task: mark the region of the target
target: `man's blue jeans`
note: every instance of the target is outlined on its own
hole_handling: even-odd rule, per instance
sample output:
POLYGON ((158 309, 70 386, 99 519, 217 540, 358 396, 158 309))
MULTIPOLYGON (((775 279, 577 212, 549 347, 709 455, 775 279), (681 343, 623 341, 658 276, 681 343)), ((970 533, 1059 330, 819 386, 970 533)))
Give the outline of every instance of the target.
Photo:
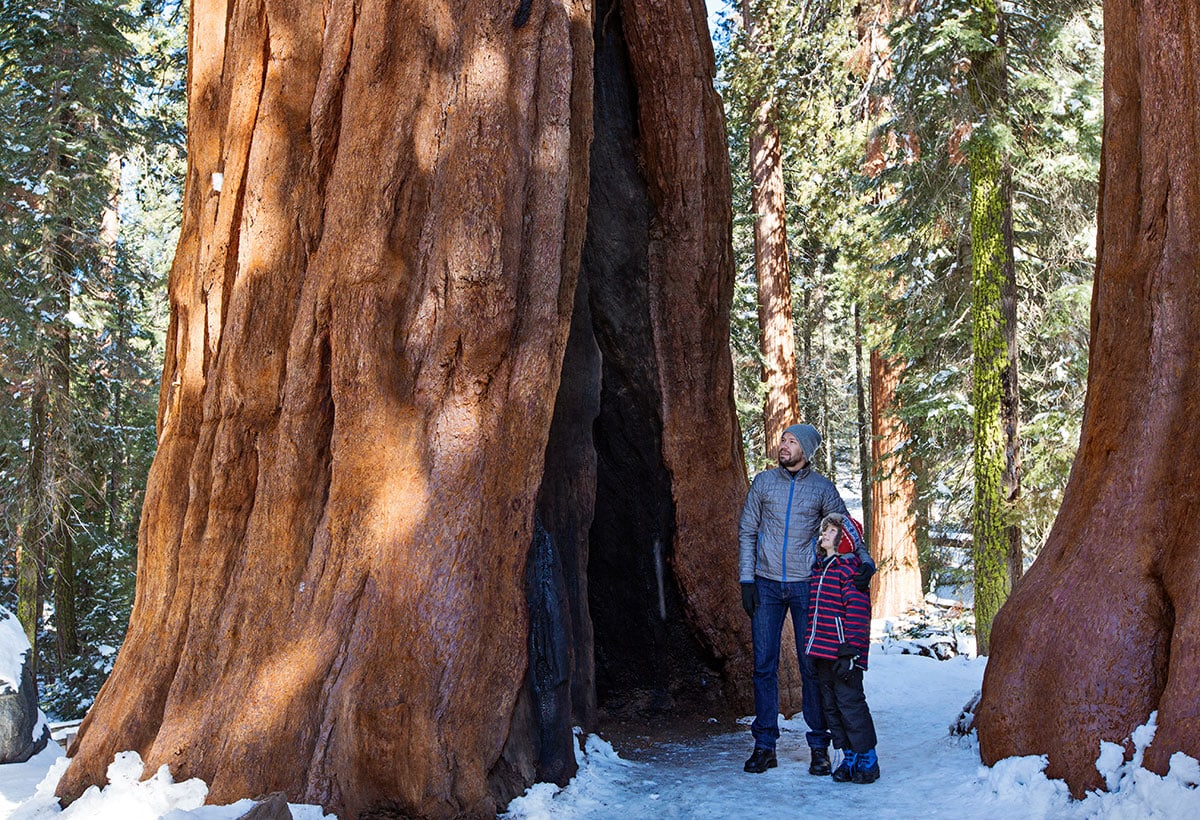
POLYGON ((809 627, 810 599, 809 581, 782 582, 759 578, 755 580, 759 602, 752 618, 752 630, 755 666, 753 680, 756 716, 751 726, 756 748, 774 749, 779 735, 778 671, 783 623, 787 613, 791 611, 802 682, 802 712, 809 731, 805 734, 808 745, 814 748, 827 748, 830 740, 822 704, 819 685, 813 663, 803 652, 809 627))

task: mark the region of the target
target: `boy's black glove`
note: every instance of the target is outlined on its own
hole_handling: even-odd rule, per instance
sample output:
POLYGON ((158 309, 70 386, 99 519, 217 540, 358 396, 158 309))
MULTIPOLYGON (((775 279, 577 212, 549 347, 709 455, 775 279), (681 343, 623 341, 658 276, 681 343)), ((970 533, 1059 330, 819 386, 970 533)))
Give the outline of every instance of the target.
POLYGON ((743 582, 740 584, 741 588, 742 605, 748 616, 752 617, 759 603, 759 599, 756 584, 752 582, 743 582))
POLYGON ((856 669, 861 670, 861 666, 857 662, 860 652, 845 642, 838 647, 834 670, 837 677, 844 682, 849 682, 851 675, 856 669))
POLYGON ((860 592, 868 592, 871 580, 876 571, 875 567, 869 563, 863 562, 852 579, 855 586, 860 592))

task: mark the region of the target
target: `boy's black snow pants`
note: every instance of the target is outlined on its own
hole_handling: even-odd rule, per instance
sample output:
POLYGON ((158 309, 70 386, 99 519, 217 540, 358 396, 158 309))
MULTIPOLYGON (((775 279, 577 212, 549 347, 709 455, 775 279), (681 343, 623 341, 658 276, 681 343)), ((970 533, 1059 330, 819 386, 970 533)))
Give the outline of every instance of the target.
POLYGON ((859 754, 875 748, 877 739, 872 717, 868 708, 863 687, 863 669, 853 669, 844 681, 835 674, 836 661, 818 658, 813 658, 821 693, 823 708, 834 748, 851 750, 859 754))

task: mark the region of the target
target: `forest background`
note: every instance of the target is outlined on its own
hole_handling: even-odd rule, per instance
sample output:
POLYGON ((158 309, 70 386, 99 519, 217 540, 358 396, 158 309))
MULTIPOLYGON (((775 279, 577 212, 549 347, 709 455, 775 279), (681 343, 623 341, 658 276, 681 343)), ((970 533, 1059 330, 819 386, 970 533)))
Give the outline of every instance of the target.
MULTIPOLYGON (((900 476, 909 488, 899 514, 911 519, 923 589, 977 575, 973 552, 956 548, 978 537, 982 505, 998 505, 1007 544, 1017 535, 1016 573, 1036 555, 1058 508, 1078 442, 1086 376, 1101 120, 1100 3, 1087 0, 903 0, 880 2, 749 0, 711 15, 734 174, 734 242, 737 276, 731 340, 740 423, 750 472, 770 464, 770 351, 760 319, 762 252, 754 228, 762 219, 751 158, 765 121, 778 135, 785 282, 793 344, 795 413, 826 435, 820 470, 872 485, 900 476), (977 430, 986 394, 980 328, 1007 332, 1008 377, 1019 392, 1002 447, 1018 482, 999 500, 978 497, 989 440, 977 430), (980 167, 1000 169, 1002 276, 1012 284, 1008 302, 985 298, 1004 289, 980 280, 980 167), (888 395, 902 434, 881 445, 872 431, 871 393, 888 395)), ((0 603, 17 612, 36 650, 41 701, 48 714, 65 720, 83 715, 113 664, 132 606, 141 498, 153 453, 166 317, 167 274, 176 242, 183 184, 187 6, 178 2, 90 0, 26 3, 0 0, 0 596, 0 603)))

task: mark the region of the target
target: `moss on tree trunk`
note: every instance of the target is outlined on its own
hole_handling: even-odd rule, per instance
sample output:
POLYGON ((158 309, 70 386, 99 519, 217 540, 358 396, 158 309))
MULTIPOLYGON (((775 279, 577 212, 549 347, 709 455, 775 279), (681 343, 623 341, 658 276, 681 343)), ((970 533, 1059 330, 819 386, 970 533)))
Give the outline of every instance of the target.
POLYGON ((986 0, 975 10, 980 34, 993 47, 972 54, 968 86, 973 106, 982 123, 968 144, 972 281, 973 443, 974 481, 973 517, 974 603, 978 651, 988 654, 992 620, 1009 593, 1013 573, 1010 569, 1014 520, 1010 507, 1010 490, 1015 477, 1016 434, 1015 367, 1015 306, 1011 290, 1013 264, 1009 170, 1002 146, 1007 65, 1001 11, 996 3, 986 0))

